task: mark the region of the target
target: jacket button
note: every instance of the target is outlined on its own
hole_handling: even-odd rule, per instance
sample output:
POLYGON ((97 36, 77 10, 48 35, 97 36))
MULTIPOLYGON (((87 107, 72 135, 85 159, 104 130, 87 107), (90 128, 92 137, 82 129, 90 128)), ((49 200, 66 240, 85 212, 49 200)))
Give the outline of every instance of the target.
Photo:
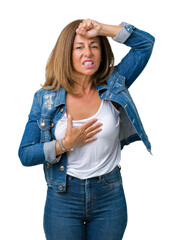
POLYGON ((61 108, 60 110, 61 114, 63 112, 63 108, 61 108))
POLYGON ((61 192, 63 189, 63 188, 64 187, 60 186, 58 187, 61 192))
POLYGON ((64 171, 65 170, 64 166, 61 166, 60 169, 60 171, 64 171))
POLYGON ((42 123, 41 124, 42 129, 43 128, 47 127, 46 126, 44 119, 42 123))

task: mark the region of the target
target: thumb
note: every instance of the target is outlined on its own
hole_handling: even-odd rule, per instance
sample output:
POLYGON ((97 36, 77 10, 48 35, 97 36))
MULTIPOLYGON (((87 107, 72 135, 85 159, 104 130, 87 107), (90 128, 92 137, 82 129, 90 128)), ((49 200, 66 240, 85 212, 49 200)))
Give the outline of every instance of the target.
POLYGON ((72 119, 71 115, 68 115, 67 122, 67 128, 69 131, 72 127, 72 119))

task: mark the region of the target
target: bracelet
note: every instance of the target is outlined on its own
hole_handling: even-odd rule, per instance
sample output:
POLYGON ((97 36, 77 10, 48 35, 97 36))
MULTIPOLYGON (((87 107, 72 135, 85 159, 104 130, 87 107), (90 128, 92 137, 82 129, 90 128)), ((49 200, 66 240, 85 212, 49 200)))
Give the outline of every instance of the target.
POLYGON ((60 140, 56 140, 59 142, 60 147, 63 152, 66 152, 66 150, 63 145, 62 142, 61 138, 60 140))
POLYGON ((69 146, 66 141, 65 138, 63 139, 68 148, 70 148, 70 149, 71 152, 72 150, 73 152, 74 148, 71 148, 69 146))

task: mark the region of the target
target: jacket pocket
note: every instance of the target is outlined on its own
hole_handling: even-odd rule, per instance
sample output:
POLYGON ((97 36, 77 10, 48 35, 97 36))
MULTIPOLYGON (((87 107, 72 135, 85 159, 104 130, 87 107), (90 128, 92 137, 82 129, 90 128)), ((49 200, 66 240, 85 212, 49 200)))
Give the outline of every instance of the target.
POLYGON ((41 141, 42 143, 51 141, 52 137, 51 136, 51 129, 53 126, 53 121, 52 123, 51 119, 46 118, 42 117, 38 120, 37 119, 37 123, 41 131, 40 143, 41 141))

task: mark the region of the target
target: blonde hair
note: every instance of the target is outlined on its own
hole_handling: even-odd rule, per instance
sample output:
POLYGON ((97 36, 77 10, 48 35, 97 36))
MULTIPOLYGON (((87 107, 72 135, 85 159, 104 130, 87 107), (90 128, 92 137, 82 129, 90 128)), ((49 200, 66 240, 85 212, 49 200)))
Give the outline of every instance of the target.
MULTIPOLYGON (((51 53, 46 66, 46 81, 42 87, 46 89, 56 91, 62 86, 68 93, 74 94, 74 90, 75 78, 75 71, 73 67, 72 58, 72 54, 74 39, 76 34, 76 30, 80 23, 84 20, 77 20, 70 23, 64 28, 59 37, 51 53)), ((114 63, 114 56, 111 47, 107 38, 103 36, 99 36, 101 46, 101 50, 102 60, 100 64, 99 68, 93 77, 93 84, 98 85, 103 85, 109 77, 113 71, 114 63)))

